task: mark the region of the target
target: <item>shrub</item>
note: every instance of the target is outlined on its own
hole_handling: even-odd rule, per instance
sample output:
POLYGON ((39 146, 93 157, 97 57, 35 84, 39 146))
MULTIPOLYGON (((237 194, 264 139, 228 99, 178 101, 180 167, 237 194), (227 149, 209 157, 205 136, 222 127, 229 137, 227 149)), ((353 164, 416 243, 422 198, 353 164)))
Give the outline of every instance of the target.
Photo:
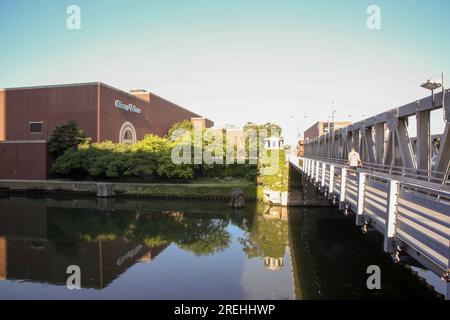
POLYGON ((75 121, 71 121, 66 124, 56 127, 49 140, 48 145, 48 149, 49 153, 55 157, 62 155, 66 150, 76 148, 79 144, 86 143, 88 139, 81 130, 79 130, 75 121))
MULTIPOLYGON (((186 164, 180 165, 174 164, 171 158, 172 148, 187 141, 172 142, 168 137, 164 138, 150 134, 142 140, 132 145, 113 143, 109 141, 90 144, 79 137, 73 139, 71 144, 61 143, 57 149, 61 151, 65 148, 65 152, 57 158, 52 168, 53 173, 62 177, 80 179, 114 179, 137 178, 182 179, 189 179, 207 177, 230 177, 244 179, 255 182, 260 168, 268 165, 264 159, 260 162, 260 166, 248 164, 209 165, 203 164, 186 164)), ((58 137, 64 136, 63 132, 70 132, 75 136, 74 123, 68 127, 55 130, 54 141, 64 141, 58 137)), ((176 124, 169 130, 169 134, 177 129, 191 130, 192 135, 193 127, 191 121, 185 121, 176 124)), ((275 127, 271 123, 264 126, 270 128, 275 127)), ((203 150, 209 146, 207 142, 202 146, 203 150)), ((284 160, 284 151, 279 158, 284 160)), ((226 155, 225 148, 223 154, 226 155)))
POLYGON ((187 165, 176 165, 172 163, 170 150, 172 145, 168 140, 152 135, 148 135, 140 142, 134 145, 117 144, 109 141, 100 143, 88 144, 81 145, 76 148, 68 149, 63 155, 59 156, 53 165, 52 170, 53 173, 64 177, 80 179, 121 179, 129 177, 132 178, 146 178, 156 176, 163 178, 175 178, 188 179, 193 178, 193 170, 191 166, 187 165))

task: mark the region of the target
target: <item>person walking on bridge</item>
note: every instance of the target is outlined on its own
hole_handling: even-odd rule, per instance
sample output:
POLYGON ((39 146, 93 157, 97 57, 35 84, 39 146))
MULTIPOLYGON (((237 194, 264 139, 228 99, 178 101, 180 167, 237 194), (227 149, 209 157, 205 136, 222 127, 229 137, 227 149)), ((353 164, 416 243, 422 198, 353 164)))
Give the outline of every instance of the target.
POLYGON ((357 152, 356 152, 355 148, 352 148, 350 153, 348 155, 348 163, 349 169, 355 170, 362 165, 360 154, 357 152))

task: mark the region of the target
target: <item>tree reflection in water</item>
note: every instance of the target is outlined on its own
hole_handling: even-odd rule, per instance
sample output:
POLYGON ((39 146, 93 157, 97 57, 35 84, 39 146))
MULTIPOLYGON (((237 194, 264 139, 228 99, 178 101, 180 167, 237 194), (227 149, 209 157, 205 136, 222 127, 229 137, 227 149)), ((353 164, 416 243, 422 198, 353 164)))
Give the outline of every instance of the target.
MULTIPOLYGON (((103 289, 110 286, 110 292, 102 292, 103 297, 112 297, 129 289, 141 298, 143 289, 146 297, 184 297, 200 286, 196 298, 226 297, 277 298, 290 297, 292 287, 297 299, 352 298, 371 297, 433 297, 415 277, 393 263, 381 249, 380 241, 375 234, 362 235, 351 218, 345 217, 333 208, 290 208, 288 225, 288 210, 281 208, 248 203, 243 210, 230 210, 224 203, 171 201, 157 201, 109 199, 105 201, 85 199, 0 198, 0 297, 10 297, 11 288, 24 292, 25 283, 43 283, 66 286, 68 265, 78 265, 82 271, 81 288, 103 289), (365 285, 367 265, 378 265, 383 268, 383 292, 368 292, 365 285), (137 262, 149 262, 160 260, 149 267, 137 262), (140 278, 148 279, 144 281, 134 280, 140 278), (218 287, 228 289, 217 291, 218 287), (121 281, 114 281, 123 276, 121 281)), ((45 287, 36 287, 29 297, 58 296, 58 291, 45 287)))
POLYGON ((233 256, 226 273, 240 267, 244 257, 249 258, 257 257, 266 268, 277 271, 282 267, 287 237, 287 225, 284 213, 258 205, 249 203, 243 210, 230 210, 226 204, 207 202, 192 202, 187 208, 184 202, 172 201, 114 200, 106 202, 87 199, 75 199, 9 198, 0 200, 0 241, 6 244, 0 254, 7 269, 0 271, 0 276, 11 280, 18 279, 33 282, 41 282, 64 285, 66 278, 66 269, 68 265, 78 265, 83 271, 82 288, 105 288, 137 262, 152 262, 171 245, 175 245, 182 251, 189 252, 198 257, 211 256, 227 251, 227 257, 233 256), (231 249, 231 245, 238 243, 238 248, 231 249), (239 248, 239 243, 245 255, 239 248))
POLYGON ((253 221, 251 226, 246 233, 245 237, 241 238, 240 241, 244 251, 249 258, 258 257, 264 258, 264 263, 267 269, 278 270, 282 268, 284 264, 283 260, 288 242, 288 233, 287 212, 287 208, 265 206, 260 203, 258 213, 253 216, 253 221))
POLYGON ((188 214, 177 211, 165 211, 157 213, 133 212, 117 212, 105 214, 93 211, 80 213, 76 210, 59 208, 49 214, 49 239, 53 241, 58 251, 65 254, 74 255, 88 242, 103 240, 113 240, 119 237, 138 242, 143 242, 150 248, 174 243, 184 250, 193 252, 196 256, 206 256, 222 251, 229 247, 232 238, 226 229, 229 223, 225 215, 195 214, 188 214))
POLYGON ((115 239, 119 237, 143 243, 150 248, 175 243, 179 248, 193 253, 198 256, 212 255, 225 250, 230 246, 232 239, 227 227, 231 224, 240 228, 245 232, 245 236, 239 239, 244 251, 249 258, 258 257, 264 258, 268 266, 278 263, 281 267, 288 239, 287 209, 258 205, 251 206, 246 210, 234 210, 217 213, 187 213, 180 211, 172 211, 150 212, 144 210, 126 211, 118 211, 107 213, 100 213, 95 210, 85 211, 81 215, 78 209, 64 208, 49 208, 48 221, 48 235, 59 252, 69 255, 76 255, 81 248, 87 243, 101 240, 106 241, 115 239))

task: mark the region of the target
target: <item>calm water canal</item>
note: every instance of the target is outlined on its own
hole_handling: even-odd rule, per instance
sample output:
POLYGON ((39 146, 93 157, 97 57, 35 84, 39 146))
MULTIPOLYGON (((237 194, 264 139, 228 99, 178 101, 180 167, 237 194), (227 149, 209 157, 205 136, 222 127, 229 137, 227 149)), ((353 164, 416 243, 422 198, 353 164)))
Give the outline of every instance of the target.
POLYGON ((334 208, 296 209, 267 208, 259 205, 249 205, 242 211, 231 211, 225 204, 208 202, 125 200, 99 202, 95 199, 64 200, 31 198, 3 197, 0 201, 0 299, 287 299, 436 298, 436 294, 422 281, 402 266, 395 264, 382 250, 381 239, 375 234, 363 234, 354 225, 352 218, 345 217, 334 208), (366 287, 366 270, 369 265, 379 265, 382 272, 382 290, 370 292, 366 287), (71 264, 81 268, 81 290, 68 290, 66 286, 68 275, 66 271, 71 264))

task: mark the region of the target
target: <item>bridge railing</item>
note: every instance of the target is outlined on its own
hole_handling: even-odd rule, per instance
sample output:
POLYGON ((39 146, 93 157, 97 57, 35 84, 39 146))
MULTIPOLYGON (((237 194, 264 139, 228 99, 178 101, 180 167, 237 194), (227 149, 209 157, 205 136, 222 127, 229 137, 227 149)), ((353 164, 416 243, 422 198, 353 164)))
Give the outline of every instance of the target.
MULTIPOLYGON (((450 191, 450 179, 444 179, 449 173, 438 171, 430 171, 418 169, 409 168, 402 166, 385 165, 373 163, 363 162, 359 170, 370 173, 377 174, 381 174, 393 179, 397 179, 408 178, 421 181, 443 186, 450 191)), ((331 164, 332 162, 333 164, 347 166, 347 161, 345 160, 333 158, 316 156, 318 157, 309 157, 312 159, 331 164)))
POLYGON ((442 92, 381 113, 343 128, 337 128, 313 138, 306 139, 304 143, 304 155, 309 158, 320 159, 324 157, 335 163, 344 163, 350 151, 354 149, 359 153, 366 169, 372 172, 381 172, 387 175, 409 177, 432 183, 449 185, 450 165, 450 89, 442 90, 442 92), (444 127, 442 134, 432 135, 433 131, 441 130, 437 123, 431 121, 431 111, 442 110, 443 114, 442 121, 439 125, 444 127), (416 129, 409 125, 411 119, 415 119, 416 129), (417 135, 411 138, 410 134, 417 135))
POLYGON ((421 254, 431 263, 426 266, 431 269, 438 267, 434 271, 443 277, 448 276, 449 256, 450 214, 450 195, 437 190, 431 190, 428 188, 421 188, 414 185, 409 185, 406 183, 402 183, 399 190, 396 214, 396 234, 401 244, 407 245, 411 250, 413 254, 421 254))
MULTIPOLYGON (((450 191, 444 186, 434 183, 428 183, 412 177, 389 175, 379 171, 373 172, 359 169, 355 170, 348 168, 345 163, 336 163, 317 159, 290 157, 290 163, 301 163, 300 170, 305 174, 307 178, 313 181, 320 191, 327 193, 329 198, 339 203, 339 207, 348 214, 352 212, 356 215, 355 223, 366 231, 370 229, 378 230, 384 237, 384 251, 395 254, 396 259, 401 260, 405 257, 411 257, 443 279, 447 282, 447 286, 450 290, 450 191)), ((450 299, 448 293, 446 298, 450 299)))

